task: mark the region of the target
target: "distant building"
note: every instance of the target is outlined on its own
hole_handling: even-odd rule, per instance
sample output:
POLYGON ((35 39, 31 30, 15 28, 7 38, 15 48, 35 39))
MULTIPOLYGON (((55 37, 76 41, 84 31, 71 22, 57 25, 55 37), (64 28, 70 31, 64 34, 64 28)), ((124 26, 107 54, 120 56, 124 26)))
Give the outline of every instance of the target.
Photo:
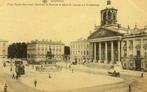
POLYGON ((71 62, 83 63, 84 62, 89 62, 91 58, 91 52, 90 54, 91 50, 91 46, 89 42, 90 41, 88 41, 85 39, 79 39, 79 40, 71 42, 70 45, 70 58, 71 62))
POLYGON ((50 50, 54 57, 53 57, 54 59, 59 61, 63 60, 64 50, 64 45, 65 47, 64 43, 60 42, 62 41, 56 41, 58 42, 53 41, 49 40, 51 41, 44 40, 40 41, 36 40, 34 41, 30 41, 32 42, 28 43, 27 50, 27 59, 31 62, 37 62, 46 61, 47 52, 50 50))
POLYGON ((8 50, 8 41, 2 40, 0 40, 0 58, 7 58, 8 53, 7 48, 8 50))

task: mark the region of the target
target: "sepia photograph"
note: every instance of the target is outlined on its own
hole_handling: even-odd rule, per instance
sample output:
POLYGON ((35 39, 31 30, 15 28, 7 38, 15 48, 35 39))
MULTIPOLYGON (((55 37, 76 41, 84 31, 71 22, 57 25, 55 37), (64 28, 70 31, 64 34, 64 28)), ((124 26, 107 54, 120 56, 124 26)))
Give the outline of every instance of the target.
POLYGON ((0 92, 147 92, 147 21, 147 0, 1 0, 0 3, 0 70, 0 92))

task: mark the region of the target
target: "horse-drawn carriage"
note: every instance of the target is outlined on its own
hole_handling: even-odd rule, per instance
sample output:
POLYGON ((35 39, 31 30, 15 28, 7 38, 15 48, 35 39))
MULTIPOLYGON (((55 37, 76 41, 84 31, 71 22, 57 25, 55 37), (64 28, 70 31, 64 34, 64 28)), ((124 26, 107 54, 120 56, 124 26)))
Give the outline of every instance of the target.
POLYGON ((111 71, 108 71, 108 75, 115 77, 120 77, 120 73, 115 71, 115 70, 111 71))

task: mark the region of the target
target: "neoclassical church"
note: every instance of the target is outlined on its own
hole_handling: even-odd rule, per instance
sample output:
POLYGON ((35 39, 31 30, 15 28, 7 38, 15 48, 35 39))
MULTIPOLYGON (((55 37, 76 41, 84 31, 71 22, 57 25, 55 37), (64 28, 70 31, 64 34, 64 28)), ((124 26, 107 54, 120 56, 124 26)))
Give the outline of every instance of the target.
POLYGON ((141 69, 147 70, 147 30, 146 28, 140 29, 135 26, 135 28, 131 29, 130 29, 129 25, 128 28, 123 27, 119 24, 117 22, 117 11, 119 11, 111 6, 111 1, 109 0, 107 2, 107 6, 105 9, 101 10, 101 24, 94 32, 89 35, 88 40, 92 46, 91 48, 92 50, 92 58, 93 62, 111 64, 117 64, 118 62, 121 63, 124 69, 139 70, 143 70, 141 69))

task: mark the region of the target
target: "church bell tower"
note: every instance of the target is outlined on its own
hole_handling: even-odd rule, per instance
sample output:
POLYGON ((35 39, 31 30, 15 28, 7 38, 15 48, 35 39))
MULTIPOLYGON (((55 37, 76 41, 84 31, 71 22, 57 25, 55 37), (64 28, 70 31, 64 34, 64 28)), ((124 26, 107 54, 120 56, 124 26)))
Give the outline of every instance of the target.
POLYGON ((101 26, 108 25, 113 25, 117 24, 117 12, 118 10, 112 7, 111 4, 111 0, 107 0, 107 7, 105 9, 101 10, 101 26))

